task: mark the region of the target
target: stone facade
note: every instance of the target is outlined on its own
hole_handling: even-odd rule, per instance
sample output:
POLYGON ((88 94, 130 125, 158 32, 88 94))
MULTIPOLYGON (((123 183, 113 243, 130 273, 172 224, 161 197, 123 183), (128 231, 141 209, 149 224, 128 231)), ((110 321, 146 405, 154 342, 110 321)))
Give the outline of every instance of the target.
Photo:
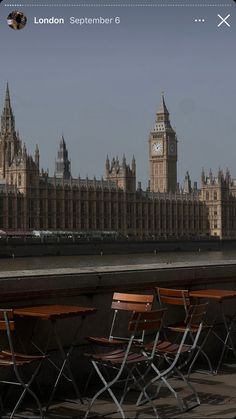
POLYGON ((110 231, 115 231, 121 235, 139 238, 189 238, 216 235, 222 237, 236 237, 236 181, 232 180, 228 171, 225 176, 221 171, 215 179, 211 173, 207 178, 203 172, 201 191, 191 187, 190 177, 187 172, 183 189, 179 189, 177 182, 177 137, 171 125, 163 94, 160 108, 157 114, 155 129, 150 132, 149 143, 150 183, 146 191, 142 190, 140 181, 136 189, 136 163, 134 157, 128 165, 124 155, 121 162, 117 157, 111 160, 107 157, 105 165, 105 178, 100 180, 73 178, 64 137, 60 140, 54 176, 49 176, 48 172, 40 169, 40 154, 37 144, 34 157, 30 156, 15 127, 15 121, 11 104, 9 89, 7 84, 4 108, 1 119, 0 142, 0 229, 27 230, 110 231))
POLYGON ((202 170, 202 183, 200 199, 204 202, 207 208, 207 214, 209 226, 209 232, 211 236, 218 236, 221 238, 236 238, 236 181, 232 179, 229 170, 227 169, 225 174, 219 169, 217 176, 213 176, 211 169, 207 177, 202 170))

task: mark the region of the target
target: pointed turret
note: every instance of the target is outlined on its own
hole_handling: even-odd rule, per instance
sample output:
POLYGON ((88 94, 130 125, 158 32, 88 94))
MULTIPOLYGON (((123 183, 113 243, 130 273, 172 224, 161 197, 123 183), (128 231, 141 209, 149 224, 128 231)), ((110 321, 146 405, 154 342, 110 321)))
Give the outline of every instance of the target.
POLYGON ((160 114, 164 114, 169 115, 169 113, 165 103, 164 92, 162 92, 161 97, 161 101, 159 109, 157 113, 160 114))
POLYGON ((26 145, 24 142, 23 149, 23 156, 27 157, 25 156, 27 156, 27 152, 26 145))
POLYGON ((35 153, 35 163, 37 167, 38 169, 39 167, 39 162, 40 156, 38 144, 36 144, 35 153))
POLYGON ((166 105, 164 95, 164 93, 162 92, 160 105, 158 110, 156 114, 156 124, 154 130, 155 131, 169 133, 174 133, 174 131, 171 125, 169 116, 169 112, 166 105))
POLYGON ((125 170, 126 166, 126 159, 125 154, 123 154, 122 162, 122 166, 125 170))
POLYGON ((212 183, 213 180, 213 175, 211 167, 209 173, 209 178, 212 183))
POLYGON ((226 168, 226 172, 225 177, 227 183, 230 184, 231 180, 231 174, 228 168, 226 168))
POLYGON ((69 179, 71 176, 70 166, 70 162, 68 158, 68 152, 66 147, 66 143, 63 134, 62 137, 60 141, 59 148, 56 161, 55 164, 55 176, 59 178, 69 179))
POLYGON ((191 181, 190 176, 188 171, 187 170, 184 181, 183 192, 186 194, 190 194, 192 192, 191 181))
POLYGON ((133 155, 131 167, 132 167, 132 172, 135 173, 136 171, 136 161, 134 155, 133 155))
POLYGON ((202 166, 201 179, 202 183, 205 183, 206 180, 204 168, 202 166))
POLYGON ((1 121, 1 131, 2 135, 5 134, 15 134, 15 121, 11 105, 10 95, 9 86, 7 82, 5 98, 4 107, 2 114, 1 121))
POLYGON ((223 179, 224 178, 222 169, 219 167, 217 177, 218 177, 218 181, 221 182, 223 179))
POLYGON ((9 85, 7 81, 6 91, 5 98, 5 108, 9 108, 10 109, 11 107, 10 96, 9 85))
POLYGON ((65 142, 64 135, 62 135, 62 137, 60 141, 60 147, 62 148, 66 148, 66 143, 65 142))
POLYGON ((108 155, 107 155, 105 167, 106 176, 110 175, 109 174, 110 168, 110 163, 108 155))

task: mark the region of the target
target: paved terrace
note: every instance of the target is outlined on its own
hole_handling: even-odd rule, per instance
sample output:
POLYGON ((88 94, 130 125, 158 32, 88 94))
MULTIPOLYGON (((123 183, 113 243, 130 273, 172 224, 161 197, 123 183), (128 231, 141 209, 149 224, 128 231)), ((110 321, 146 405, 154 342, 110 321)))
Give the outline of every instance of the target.
MULTIPOLYGON (((84 337, 96 333, 106 334, 111 320, 109 316, 112 292, 116 290, 130 292, 153 291, 154 286, 161 285, 193 289, 200 288, 221 288, 236 289, 236 260, 185 263, 183 262, 141 265, 107 266, 93 268, 69 269, 50 269, 0 272, 0 281, 1 305, 15 307, 20 305, 61 304, 83 305, 97 308, 97 312, 94 316, 92 321, 86 318, 80 332, 79 351, 86 352, 84 337)), ((201 405, 196 408, 185 413, 180 413, 173 398, 165 388, 161 391, 160 398, 156 401, 160 418, 214 418, 236 418, 236 365, 223 365, 223 372, 216 375, 193 373, 192 378, 201 399, 201 405)), ((86 404, 82 406, 74 400, 71 387, 67 389, 62 386, 61 394, 71 401, 55 403, 54 408, 44 419, 57 418, 67 419, 82 418, 86 409, 86 404)), ((147 405, 137 408, 135 406, 136 393, 132 391, 125 406, 126 418, 153 418, 154 414, 151 408, 147 405)), ((106 396, 94 405, 94 418, 103 414, 110 418, 119 418, 109 397, 106 396)), ((88 367, 83 361, 76 348, 72 361, 73 371, 82 387, 88 373, 88 367), (75 373, 79 368, 79 374, 75 373)), ((54 378, 50 371, 46 371, 39 382, 39 387, 44 386, 44 395, 49 391, 54 378)), ((62 322, 60 331, 67 345, 70 338, 70 330, 75 324, 71 321, 70 326, 62 322)), ((46 324, 42 323, 37 335, 40 342, 45 335, 46 324)), ((209 343, 208 351, 216 355, 216 345, 209 343)), ((235 302, 231 301, 227 306, 227 310, 235 312, 235 302)), ((96 388, 89 388, 89 394, 84 395, 89 398, 95 393, 96 388)), ((27 419, 27 412, 22 412, 22 418, 27 419)), ((181 387, 181 395, 188 396, 181 387)), ((54 351, 53 345, 50 349, 54 351)))
MULTIPOLYGON (((205 418, 212 419, 232 419, 236 418, 236 364, 224 364, 224 371, 214 375, 205 374, 196 372, 191 375, 193 383, 201 399, 201 405, 194 408, 184 413, 180 412, 177 407, 174 399, 164 387, 160 392, 160 396, 155 402, 158 412, 160 418, 172 418, 195 419, 205 418)), ((55 403, 52 406, 49 413, 45 417, 45 419, 80 419, 84 417, 89 398, 89 395, 85 399, 83 407, 79 401, 73 400, 73 396, 69 394, 67 401, 55 403)), ((127 419, 134 418, 147 419, 155 418, 154 412, 148 404, 138 408, 134 405, 138 393, 134 391, 127 396, 127 401, 124 405, 124 409, 127 419)), ((91 418, 97 418, 101 417, 110 418, 118 418, 122 417, 115 411, 114 405, 107 394, 97 400, 92 411, 91 418)), ((179 389, 181 396, 187 399, 190 407, 192 399, 178 380, 172 379, 171 381, 179 389)), ((26 419, 29 414, 29 410, 21 411, 21 417, 26 419)), ((98 389, 94 387, 90 391, 91 395, 98 389)), ((1 416, 2 419, 8 418, 6 416, 1 416)))

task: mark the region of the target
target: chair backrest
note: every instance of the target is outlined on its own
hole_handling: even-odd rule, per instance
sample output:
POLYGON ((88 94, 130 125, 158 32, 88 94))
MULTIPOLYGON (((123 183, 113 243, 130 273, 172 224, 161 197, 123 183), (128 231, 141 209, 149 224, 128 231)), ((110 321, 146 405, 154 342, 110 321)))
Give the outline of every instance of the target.
POLYGON ((188 290, 180 289, 172 289, 168 288, 156 287, 155 289, 160 306, 169 305, 174 305, 183 306, 186 312, 187 313, 190 302, 189 292, 188 290))
POLYGON ((159 329, 162 327, 164 313, 165 313, 166 309, 159 309, 157 310, 153 310, 149 312, 134 312, 132 316, 130 322, 129 320, 128 330, 132 332, 132 331, 136 332, 142 330, 147 330, 151 331, 159 329))
MULTIPOLYGON (((13 344, 13 340, 12 333, 15 329, 14 314, 12 309, 0 309, 0 332, 5 332, 7 336, 8 346, 8 348, 4 348, 4 350, 10 350, 11 357, 12 359, 15 372, 17 373, 17 370, 15 362, 15 353, 13 344)), ((3 348, 1 348, 2 352, 3 348)))
POLYGON ((192 336, 195 335, 195 338, 192 338, 193 343, 192 347, 193 349, 196 347, 205 319, 207 311, 208 303, 204 303, 202 304, 190 305, 187 313, 185 321, 186 327, 186 331, 192 335, 192 336))
MULTIPOLYGON (((114 313, 111 325, 109 339, 124 339, 124 336, 114 336, 113 334, 115 326, 117 323, 117 315, 119 311, 124 312, 131 312, 131 313, 136 311, 141 312, 147 312, 151 311, 153 303, 154 297, 153 295, 137 294, 133 294, 114 292, 111 307, 114 311, 114 313)), ((140 340, 143 340, 144 332, 143 334, 140 340)))
POLYGON ((190 305, 187 313, 185 321, 186 325, 190 328, 198 327, 199 325, 203 323, 206 315, 208 303, 201 303, 203 304, 190 305))
POLYGON ((152 295, 137 294, 133 294, 121 293, 115 292, 113 295, 113 299, 111 307, 116 310, 133 311, 137 311, 141 312, 142 311, 147 312, 145 311, 150 311, 152 307, 154 296, 152 295))
POLYGON ((13 310, 11 309, 0 309, 0 330, 3 331, 14 331, 15 329, 15 324, 13 316, 13 310))
POLYGON ((128 330, 133 333, 133 337, 138 332, 142 331, 143 332, 150 331, 155 332, 155 336, 151 353, 151 358, 153 358, 155 353, 157 343, 159 339, 160 332, 163 326, 164 315, 167 310, 166 308, 161 308, 161 309, 149 311, 150 312, 134 312, 128 325, 128 330))

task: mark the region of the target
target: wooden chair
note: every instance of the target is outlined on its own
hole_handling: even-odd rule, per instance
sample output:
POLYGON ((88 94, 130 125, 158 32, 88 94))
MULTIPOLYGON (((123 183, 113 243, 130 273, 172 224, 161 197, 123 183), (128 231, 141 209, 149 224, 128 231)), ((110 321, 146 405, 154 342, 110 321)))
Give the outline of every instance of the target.
POLYGON ((124 399, 131 387, 136 386, 145 395, 146 399, 151 405, 156 417, 158 417, 157 411, 155 406, 144 388, 148 374, 151 371, 155 354, 156 348, 159 338, 159 334, 163 324, 163 317, 166 309, 138 312, 134 311, 131 319, 128 325, 128 331, 132 334, 123 347, 108 352, 96 354, 84 354, 90 357, 93 366, 98 375, 103 383, 103 387, 95 394, 90 403, 86 412, 85 419, 89 416, 92 407, 97 398, 107 391, 114 402, 122 418, 126 418, 122 405, 124 399), (152 349, 149 354, 142 354, 142 345, 133 345, 137 334, 144 331, 154 332, 155 336, 152 349), (123 396, 119 402, 114 392, 113 388, 120 379, 122 375, 125 375, 123 396), (108 375, 103 372, 108 369, 115 375, 112 379, 108 373, 109 380, 105 377, 108 375))
MULTIPOLYGON (((167 323, 167 327, 165 328, 165 332, 169 330, 174 331, 176 328, 180 333, 184 331, 186 326, 185 321, 185 316, 188 314, 189 308, 191 304, 191 300, 189 295, 189 291, 185 289, 174 289, 159 287, 155 287, 158 302, 161 307, 175 306, 182 307, 182 320, 171 324, 167 323)), ((207 340, 212 327, 208 325, 204 321, 203 327, 205 335, 200 343, 196 347, 195 355, 192 359, 192 361, 189 367, 188 374, 189 376, 195 363, 197 359, 200 354, 204 357, 207 362, 209 368, 209 372, 213 375, 213 370, 210 359, 206 353, 203 348, 207 340)))
POLYGON ((181 306, 184 308, 185 314, 188 312, 188 307, 190 306, 190 302, 189 291, 184 289, 173 289, 167 288, 157 287, 155 288, 159 305, 162 306, 168 305, 181 306))
POLYGON ((181 410, 184 411, 199 405, 200 401, 199 397, 189 378, 189 375, 184 376, 183 369, 187 367, 194 356, 202 330, 204 326, 205 317, 208 303, 204 304, 190 305, 184 322, 185 326, 180 325, 180 327, 170 327, 173 332, 179 332, 181 337, 179 342, 168 340, 159 340, 156 345, 155 342, 151 342, 145 346, 146 353, 152 352, 154 345, 157 359, 161 361, 165 360, 166 366, 159 370, 155 363, 152 363, 152 368, 155 373, 155 377, 150 380, 146 385, 140 395, 137 403, 142 404, 146 401, 145 397, 143 401, 144 393, 148 392, 148 387, 152 386, 156 383, 158 384, 155 396, 156 398, 158 396, 161 386, 164 383, 175 397, 181 410), (183 381, 195 397, 196 403, 190 407, 180 398, 177 392, 168 380, 174 373, 183 380, 183 381))
MULTIPOLYGON (((150 311, 152 308, 154 297, 153 295, 135 294, 131 294, 114 292, 112 301, 111 308, 114 312, 110 328, 109 336, 89 336, 87 339, 94 344, 105 346, 121 345, 127 338, 123 336, 116 335, 115 332, 116 327, 119 322, 119 313, 123 312, 127 312, 130 314, 135 311, 143 312, 150 311)), ((134 340, 143 341, 143 334, 139 337, 134 340)))
POLYGON ((15 330, 14 311, 11 309, 0 309, 0 332, 7 335, 8 348, 5 349, 1 348, 0 353, 0 367, 2 370, 11 369, 15 377, 15 381, 0 379, 0 384, 8 385, 17 387, 23 389, 9 417, 13 418, 15 415, 24 398, 27 394, 31 396, 35 401, 39 411, 39 417, 43 419, 43 414, 41 404, 38 398, 34 392, 30 388, 40 368, 42 362, 45 358, 45 356, 38 356, 28 355, 16 352, 15 353, 13 342, 13 334, 15 330), (27 382, 23 379, 20 371, 22 367, 33 364, 33 362, 37 364, 33 373, 27 382))
MULTIPOLYGON (((120 314, 125 312, 128 314, 127 323, 134 311, 147 312, 151 310, 153 305, 154 297, 153 295, 137 294, 133 294, 114 292, 112 300, 111 308, 114 312, 112 318, 109 334, 108 336, 91 336, 87 337, 90 343, 96 346, 105 346, 109 347, 116 346, 120 346, 127 342, 130 338, 116 334, 116 329, 118 324, 121 318, 120 314)), ((86 384, 84 388, 84 394, 86 394, 87 389, 91 380, 94 370, 92 369, 88 377, 86 384)), ((133 339, 137 342, 142 343, 144 336, 144 331, 142 331, 141 335, 133 339)), ((122 320, 122 324, 124 323, 122 320)))

